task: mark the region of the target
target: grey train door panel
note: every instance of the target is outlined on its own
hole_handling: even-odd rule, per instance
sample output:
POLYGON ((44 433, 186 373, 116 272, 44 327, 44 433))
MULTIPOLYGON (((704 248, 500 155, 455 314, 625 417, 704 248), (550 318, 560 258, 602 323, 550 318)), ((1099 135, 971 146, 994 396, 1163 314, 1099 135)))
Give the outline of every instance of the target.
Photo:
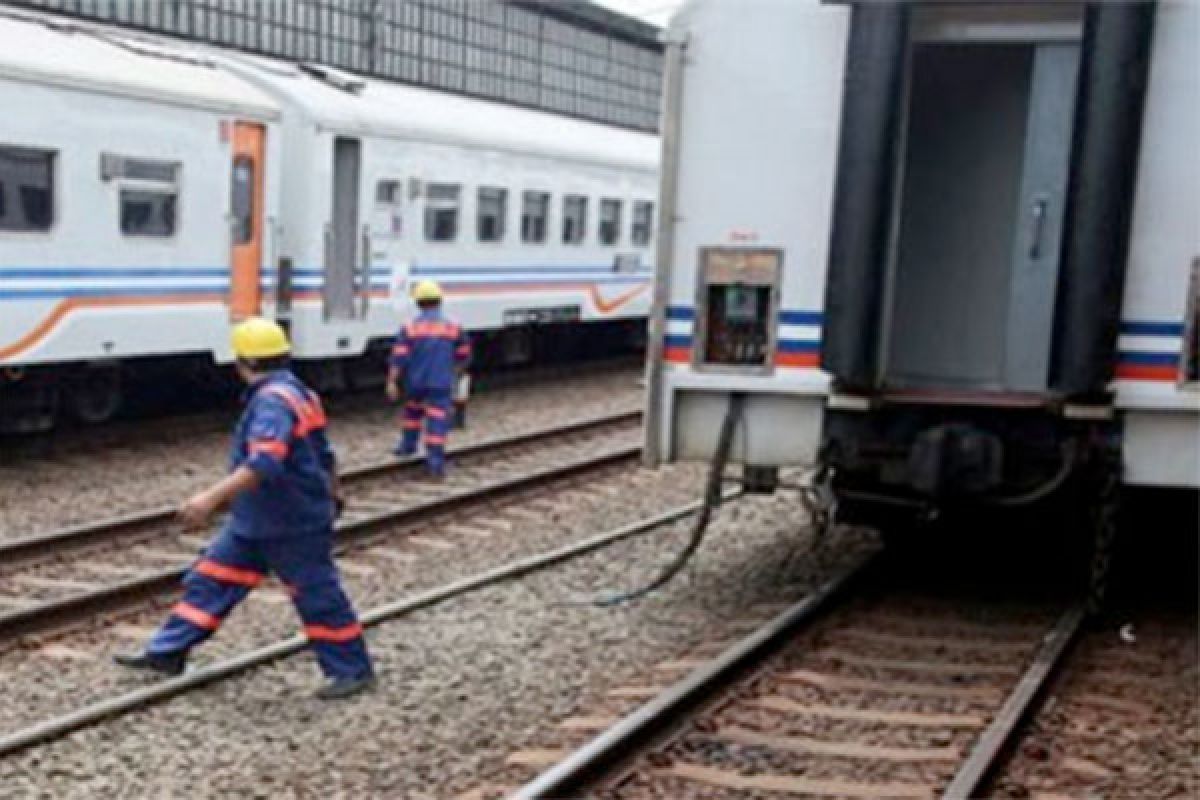
POLYGON ((356 314, 356 306, 359 209, 358 205, 361 155, 360 140, 338 136, 334 141, 332 195, 332 225, 326 233, 324 298, 326 318, 351 320, 356 314))
POLYGON ((914 44, 911 55, 907 117, 894 242, 889 328, 885 340, 885 383, 893 388, 1039 391, 1046 387, 1070 142, 1078 46, 1073 44, 914 44))

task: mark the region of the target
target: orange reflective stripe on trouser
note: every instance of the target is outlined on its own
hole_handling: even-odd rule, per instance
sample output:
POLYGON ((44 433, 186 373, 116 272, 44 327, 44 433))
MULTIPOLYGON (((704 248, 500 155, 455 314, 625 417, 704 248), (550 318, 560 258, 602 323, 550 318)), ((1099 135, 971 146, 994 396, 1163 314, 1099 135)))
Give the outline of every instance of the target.
POLYGON ((421 422, 418 420, 406 420, 402 420, 401 427, 404 430, 421 430, 421 422))
POLYGON ((304 632, 307 638, 311 640, 339 643, 349 642, 361 636, 364 631, 360 623, 356 622, 349 625, 335 628, 321 625, 304 625, 304 632))
POLYGON ((298 391, 280 385, 269 385, 262 390, 284 401, 298 419, 292 433, 298 438, 305 436, 312 431, 326 426, 327 420, 322 406, 319 399, 314 393, 308 392, 306 397, 300 397, 298 391))
POLYGON ((184 601, 179 601, 172 609, 173 614, 201 628, 212 631, 217 630, 222 622, 220 618, 184 601))
POLYGON ((431 434, 427 434, 425 439, 426 444, 435 446, 444 445, 446 441, 446 437, 442 435, 431 434))
POLYGON ((245 586, 251 588, 257 587, 265 577, 263 573, 248 569, 231 567, 209 559, 202 559, 194 566, 194 571, 223 583, 245 586))

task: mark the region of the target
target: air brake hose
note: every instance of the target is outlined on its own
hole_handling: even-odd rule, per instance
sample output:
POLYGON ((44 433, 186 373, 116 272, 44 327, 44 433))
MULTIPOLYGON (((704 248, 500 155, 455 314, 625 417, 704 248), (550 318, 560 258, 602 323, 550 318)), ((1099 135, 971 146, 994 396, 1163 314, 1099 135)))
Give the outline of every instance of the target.
POLYGON ((693 524, 688 541, 684 548, 652 581, 637 589, 595 601, 595 606, 610 607, 641 598, 665 585, 681 572, 701 544, 707 531, 713 510, 722 502, 724 472, 732 446, 737 425, 742 416, 745 395, 739 393, 731 393, 720 431, 717 444, 707 477, 702 504, 693 524))

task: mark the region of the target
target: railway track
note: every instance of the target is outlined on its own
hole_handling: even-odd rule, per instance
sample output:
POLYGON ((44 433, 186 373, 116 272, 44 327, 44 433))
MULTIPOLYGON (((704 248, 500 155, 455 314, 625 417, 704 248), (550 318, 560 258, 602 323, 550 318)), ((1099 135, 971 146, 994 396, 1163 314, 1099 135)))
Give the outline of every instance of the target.
POLYGON ((774 796, 833 796, 841 798, 974 798, 1016 736, 1085 618, 1081 607, 1045 609, 1016 620, 969 615, 953 603, 934 603, 915 612, 904 602, 849 603, 833 611, 872 567, 873 556, 867 556, 714 657, 667 662, 662 668, 683 677, 671 684, 622 687, 609 693, 603 706, 557 724, 544 743, 513 754, 499 780, 460 797, 476 800, 566 797, 659 798, 774 796))
MULTIPOLYGON (((295 635, 266 645, 253 648, 216 662, 189 669, 181 676, 160 681, 78 706, 65 713, 56 714, 0 735, 0 759, 34 746, 47 743, 81 730, 269 664, 298 652, 308 646, 304 636, 295 635)), ((701 506, 696 502, 673 508, 556 548, 529 555, 407 596, 365 609, 359 616, 363 626, 369 628, 416 613, 447 600, 518 578, 586 555, 634 537, 646 535, 694 515, 701 506)), ((358 549, 369 550, 372 542, 359 542, 358 549)), ((729 492, 725 497, 732 500, 737 493, 729 492)))
MULTIPOLYGON (((389 460, 342 473, 348 505, 337 527, 339 542, 347 543, 388 530, 414 527, 434 517, 459 514, 502 497, 531 491, 601 469, 630 462, 637 457, 639 412, 624 412, 579 421, 528 434, 500 438, 450 450, 453 463, 450 479, 441 485, 411 479, 423 467, 420 459, 389 460)), ((209 537, 182 532, 175 522, 174 508, 158 508, 131 515, 0 543, 0 639, 94 618, 97 613, 135 603, 174 589, 187 566, 209 537)))

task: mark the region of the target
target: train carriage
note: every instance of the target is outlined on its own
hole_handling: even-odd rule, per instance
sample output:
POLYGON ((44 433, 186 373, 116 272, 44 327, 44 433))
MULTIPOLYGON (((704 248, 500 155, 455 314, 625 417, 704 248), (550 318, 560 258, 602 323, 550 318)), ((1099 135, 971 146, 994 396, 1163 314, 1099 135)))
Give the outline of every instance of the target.
POLYGON ((652 463, 713 458, 724 422, 736 425, 731 446, 717 457, 745 465, 750 486, 770 488, 783 465, 817 465, 831 483, 842 519, 892 525, 959 506, 1018 505, 1049 497, 1069 479, 1195 490, 1200 484, 1200 375, 1197 365, 1200 276, 1200 70, 1200 7, 1194 3, 770 2, 743 4, 693 0, 675 17, 668 34, 661 229, 649 367, 647 457, 652 463))
POLYGON ((652 135, 484 100, 357 77, 319 64, 286 62, 31 12, 0 11, 0 101, 23 111, 0 122, 0 430, 47 429, 63 407, 87 422, 108 418, 121 407, 121 376, 152 364, 170 382, 178 365, 201 370, 230 361, 227 323, 255 313, 277 318, 290 326, 299 367, 322 389, 382 378, 379 362, 400 323, 414 312, 407 290, 411 280, 430 277, 445 284, 450 312, 476 334, 481 361, 523 362, 548 354, 561 358, 642 342, 649 305, 658 147, 652 135))
POLYGON ((263 256, 263 233, 253 216, 278 215, 278 106, 268 96, 224 72, 202 57, 108 36, 104 31, 20 16, 0 15, 0 101, 8 111, 0 122, 0 367, 0 397, 5 427, 45 427, 60 399, 86 420, 110 415, 119 399, 120 360, 172 353, 214 352, 228 358, 227 326, 231 312, 247 311, 259 305, 258 267, 263 256), (235 220, 225 214, 236 205, 243 211, 235 220))

